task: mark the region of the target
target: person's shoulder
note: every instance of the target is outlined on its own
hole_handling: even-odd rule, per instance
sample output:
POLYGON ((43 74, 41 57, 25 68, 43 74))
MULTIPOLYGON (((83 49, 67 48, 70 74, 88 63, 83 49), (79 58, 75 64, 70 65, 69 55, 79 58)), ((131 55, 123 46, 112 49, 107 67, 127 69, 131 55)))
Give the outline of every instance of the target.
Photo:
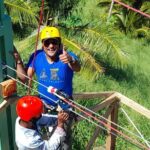
POLYGON ((44 50, 41 49, 37 50, 31 53, 30 58, 32 58, 38 55, 40 55, 44 52, 42 51, 44 50))
POLYGON ((20 117, 17 117, 16 120, 17 123, 19 123, 20 117))
POLYGON ((34 52, 36 55, 43 54, 45 52, 41 49, 39 50, 38 50, 34 52))
POLYGON ((35 51, 32 56, 36 58, 40 58, 44 56, 44 52, 41 48, 40 50, 35 51))

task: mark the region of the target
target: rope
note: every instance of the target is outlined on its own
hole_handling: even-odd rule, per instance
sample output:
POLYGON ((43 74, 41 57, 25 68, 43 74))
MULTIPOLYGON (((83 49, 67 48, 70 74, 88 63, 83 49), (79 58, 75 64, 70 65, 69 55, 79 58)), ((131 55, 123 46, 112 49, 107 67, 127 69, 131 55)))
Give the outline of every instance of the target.
POLYGON ((128 136, 124 134, 120 131, 111 126, 110 126, 106 123, 93 116, 93 115, 87 112, 86 112, 79 107, 75 105, 71 102, 69 101, 65 98, 61 96, 56 93, 53 94, 55 95, 61 99, 68 104, 82 112, 93 119, 99 123, 100 123, 106 127, 116 132, 120 135, 125 139, 130 142, 132 141, 135 145, 141 148, 147 149, 149 148, 145 147, 146 146, 134 140, 128 136))
MULTIPOLYGON (((91 120, 89 119, 91 118, 88 118, 80 114, 79 113, 72 110, 69 110, 72 112, 86 120, 90 122, 104 130, 117 137, 119 137, 117 134, 116 134, 112 131, 108 129, 106 129, 101 125, 91 120)), ((136 145, 135 142, 138 143, 138 142, 134 140, 134 142, 133 143, 129 140, 128 140, 124 137, 122 137, 120 136, 122 138, 127 141, 131 143, 132 144, 134 144, 134 145, 140 148, 143 147, 141 148, 145 148, 145 146, 141 144, 138 144, 136 145)), ((12 77, 8 75, 6 76, 16 81, 25 86, 29 88, 30 87, 20 81, 15 79, 15 78, 12 77)), ((39 92, 33 89, 32 90, 34 91, 38 93, 39 93, 39 92)), ((112 126, 108 127, 106 128, 112 128, 110 127, 112 126)))
MULTIPOLYGON (((80 104, 79 104, 76 102, 70 99, 70 101, 81 107, 86 110, 94 114, 99 117, 112 124, 118 127, 131 134, 134 136, 136 136, 136 137, 141 139, 141 137, 135 134, 128 130, 117 124, 102 116, 89 109, 85 107, 80 104)), ((22 73, 18 72, 14 69, 7 65, 5 65, 5 66, 14 71, 21 74, 22 75, 29 79, 30 79, 30 78, 22 73)), ((55 101, 49 97, 47 97, 47 96, 42 94, 42 93, 39 92, 34 90, 36 92, 40 94, 50 100, 55 103, 59 103, 55 101)), ((40 83, 33 79, 31 80, 38 84, 46 88, 48 88, 48 87, 40 83)), ((22 85, 26 86, 28 88, 30 87, 25 84, 22 85)), ((21 83, 23 82, 19 81, 17 82, 21 83)))
MULTIPOLYGON (((72 112, 77 115, 90 122, 97 126, 106 131, 107 131, 109 130, 104 128, 104 127, 97 123, 91 120, 89 119, 91 118, 88 118, 84 116, 83 116, 77 112, 76 112, 72 110, 69 110, 72 112)), ((30 87, 20 81, 8 75, 5 75, 8 77, 14 80, 28 88, 30 87)), ((119 137, 119 136, 111 131, 109 131, 111 134, 117 137, 119 137)), ((36 89, 35 91, 32 87, 32 90, 38 93, 39 93, 36 89)), ((56 103, 55 100, 54 102, 56 103)), ((41 92, 40 94, 42 94, 41 92)), ((43 96, 44 96, 44 95, 43 94, 43 96)), ((45 97, 46 97, 46 96, 45 95, 45 97)), ((7 104, 7 101, 6 102, 7 104)), ((132 144, 133 144, 133 143, 132 142, 132 144)))
POLYGON ((143 12, 128 5, 123 3, 124 2, 122 2, 115 0, 113 1, 127 8, 132 10, 133 11, 138 13, 150 19, 150 15, 143 12))
MULTIPOLYGON (((128 139, 129 143, 131 140, 136 146, 136 144, 141 147, 144 148, 148 149, 142 144, 141 144, 134 140, 129 137, 116 129, 110 126, 111 127, 108 127, 108 125, 104 122, 100 120, 88 113, 83 110, 77 106, 71 103, 73 102, 74 103, 76 102, 72 101, 71 101, 71 102, 66 100, 66 98, 64 101, 72 106, 76 108, 82 112, 96 121, 97 121, 102 124, 108 128, 112 128, 111 129, 123 136, 124 139, 128 139)), ((17 72, 16 70, 12 68, 7 65, 4 65, 10 69, 15 70, 13 71, 17 72)), ((20 81, 17 82, 19 82, 25 86, 29 88, 30 88, 30 87, 24 84, 20 81)), ((28 78, 29 80, 29 77, 24 75, 25 74, 19 73, 21 74, 28 78)), ((86 108, 85 108, 86 110, 91 112, 91 110, 90 110, 86 108)), ((87 117, 82 116, 82 118, 86 119, 85 118, 87 117)), ((36 81, 32 79, 34 81, 39 84, 41 83, 39 83, 36 81)), ((98 125, 100 124, 98 124, 94 122, 94 124, 98 125)), ((47 87, 41 84, 41 85, 47 88, 47 87)), ((55 101, 51 99, 52 101, 56 103, 55 101)), ((38 91, 34 90, 35 91, 38 93, 39 93, 38 91)), ((114 122, 108 121, 112 123, 114 122)), ((10 77, 9 75, 6 76, 10 77)), ((46 98, 50 99, 49 97, 46 98)), ((44 95, 41 93, 40 93, 40 94, 44 95)), ((105 120, 107 120, 106 117, 105 120)), ((46 97, 45 94, 44 96, 46 97)), ((95 112, 94 113, 97 115, 95 112)), ((122 128, 124 129, 123 126, 122 128)), ((59 96, 58 94, 57 96, 59 96)), ((79 103, 78 105, 80 105, 79 103)), ((76 113, 75 111, 74 113, 76 113)))
MULTIPOLYGON (((48 97, 40 92, 39 92, 36 90, 32 88, 33 91, 40 94, 50 100, 57 104, 59 101, 60 100, 56 101, 55 101, 49 97, 48 97)), ((5 75, 8 77, 14 80, 28 88, 31 88, 29 86, 14 78, 8 75, 5 75)))
MULTIPOLYGON (((42 23, 43 19, 43 15, 44 5, 44 0, 42 0, 42 3, 40 11, 40 17, 38 26, 38 30, 36 38, 35 51, 32 63, 32 67, 33 68, 35 67, 33 67, 36 56, 37 46, 38 48, 38 42, 40 31, 40 27, 42 23)), ((32 75, 31 78, 30 80, 29 78, 28 85, 29 85, 28 94, 30 94, 31 85, 32 83, 32 79, 33 75, 32 75)), ((32 69, 32 73, 33 74, 33 70, 34 69, 32 69)))
MULTIPOLYGON (((98 117, 103 119, 108 122, 122 129, 127 132, 140 139, 143 139, 141 137, 126 129, 119 125, 114 122, 113 122, 106 118, 101 115, 100 115, 89 109, 85 107, 70 99, 69 100, 82 108, 92 113, 98 117)), ((147 142, 148 142, 148 141, 147 140, 147 142)))
POLYGON ((144 136, 143 136, 134 123, 130 118, 129 116, 123 108, 121 108, 121 110, 125 115, 130 122, 136 130, 143 140, 148 147, 150 148, 150 146, 147 140, 145 140, 144 136))

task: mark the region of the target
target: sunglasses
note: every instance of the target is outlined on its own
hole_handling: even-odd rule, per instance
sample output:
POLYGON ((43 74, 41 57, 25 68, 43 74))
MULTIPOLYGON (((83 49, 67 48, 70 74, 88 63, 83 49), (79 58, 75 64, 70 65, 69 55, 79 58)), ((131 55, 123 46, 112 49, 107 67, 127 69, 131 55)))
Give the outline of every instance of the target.
POLYGON ((43 42, 45 47, 47 47, 51 44, 55 45, 59 45, 59 40, 55 39, 48 39, 44 41, 43 42))

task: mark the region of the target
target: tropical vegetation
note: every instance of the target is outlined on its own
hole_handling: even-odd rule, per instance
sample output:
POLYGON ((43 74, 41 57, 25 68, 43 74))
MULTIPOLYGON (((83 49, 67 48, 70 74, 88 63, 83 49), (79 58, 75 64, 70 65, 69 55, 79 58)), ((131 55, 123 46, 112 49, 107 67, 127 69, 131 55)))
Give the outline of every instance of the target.
MULTIPOLYGON (((149 63, 150 63, 149 55, 150 43, 150 19, 145 17, 138 13, 130 10, 116 3, 114 4, 110 18, 108 16, 109 9, 112 0, 52 0, 45 0, 42 26, 47 25, 52 25, 60 28, 64 44, 71 50, 77 54, 81 60, 82 68, 81 73, 75 74, 74 83, 74 91, 76 92, 117 91, 136 101, 150 110, 150 100, 149 102, 150 94, 149 89, 150 81, 149 77, 150 71, 149 63)), ((14 41, 17 48, 20 52, 25 62, 27 61, 31 51, 35 51, 35 46, 37 29, 41 4, 41 1, 34 2, 30 0, 4 0, 6 8, 6 12, 11 16, 13 25, 14 35, 14 41)), ((94 126, 85 121, 84 121, 79 124, 75 125, 73 129, 73 149, 77 149, 84 150, 87 143, 94 130, 94 126)), ((143 133, 146 139, 149 140, 150 132, 149 127, 150 121, 145 118, 140 116, 129 109, 127 111, 137 126, 143 133)), ((145 13, 150 14, 150 2, 147 0, 136 0, 138 1, 121 0, 126 4, 145 13)), ((139 148, 119 138, 117 138, 117 145, 116 149, 121 150, 130 149, 135 150, 139 148)), ((134 131, 131 125, 127 121, 121 112, 119 115, 119 124, 128 129, 134 131)), ((95 146, 104 145, 105 141, 104 135, 107 133, 103 132, 95 143, 95 146)), ((78 102, 87 107, 96 104, 99 100, 95 99, 92 101, 80 101, 78 102)), ((21 91, 24 87, 19 86, 18 90, 20 95, 27 94, 21 91)), ((35 84, 33 88, 37 88, 35 84)))

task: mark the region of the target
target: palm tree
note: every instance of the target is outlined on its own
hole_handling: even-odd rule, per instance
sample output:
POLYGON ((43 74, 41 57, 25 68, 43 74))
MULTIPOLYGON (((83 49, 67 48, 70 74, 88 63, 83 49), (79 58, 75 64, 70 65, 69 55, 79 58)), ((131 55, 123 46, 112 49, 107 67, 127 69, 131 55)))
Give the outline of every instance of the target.
POLYGON ((36 14, 39 8, 35 5, 33 6, 35 7, 31 7, 34 5, 32 4, 22 0, 4 0, 5 7, 8 15, 11 16, 11 17, 13 24, 17 24, 18 23, 22 28, 23 24, 30 25, 37 25, 37 14, 36 14))
MULTIPOLYGON (((84 67, 83 68, 83 72, 87 72, 89 74, 93 73, 92 74, 93 79, 95 79, 105 70, 102 64, 110 64, 108 65, 113 66, 116 68, 124 68, 127 64, 127 56, 125 52, 119 47, 119 43, 115 42, 117 41, 113 33, 115 32, 111 29, 111 27, 104 23, 104 19, 100 21, 100 17, 98 14, 101 8, 97 7, 98 2, 94 1, 80 1, 80 3, 76 4, 76 7, 72 7, 72 11, 70 11, 70 15, 64 16, 64 18, 62 14, 58 14, 58 12, 54 13, 54 16, 58 16, 57 25, 60 29, 62 34, 64 44, 70 49, 76 53, 80 57, 84 67), (82 3, 87 4, 83 7, 80 7, 84 4, 82 3)), ((48 10, 47 8, 45 11, 48 10)), ((24 44, 26 43, 25 41, 24 44)))
MULTIPOLYGON (((144 33, 146 30, 145 30, 146 28, 145 27, 149 28, 150 27, 150 23, 148 18, 144 17, 140 14, 136 12, 133 12, 133 11, 126 8, 115 3, 113 9, 113 17, 114 15, 116 19, 115 21, 115 25, 117 25, 119 29, 125 33, 126 34, 133 34, 133 35, 139 30, 141 31, 143 27, 144 31, 143 29, 144 33)), ((146 0, 141 0, 131 1, 126 0, 124 3, 143 12, 148 13, 150 12, 150 3, 146 0)), ((99 4, 103 4, 104 3, 106 4, 105 0, 101 0, 99 4)), ((148 33, 148 30, 147 31, 148 33)))

